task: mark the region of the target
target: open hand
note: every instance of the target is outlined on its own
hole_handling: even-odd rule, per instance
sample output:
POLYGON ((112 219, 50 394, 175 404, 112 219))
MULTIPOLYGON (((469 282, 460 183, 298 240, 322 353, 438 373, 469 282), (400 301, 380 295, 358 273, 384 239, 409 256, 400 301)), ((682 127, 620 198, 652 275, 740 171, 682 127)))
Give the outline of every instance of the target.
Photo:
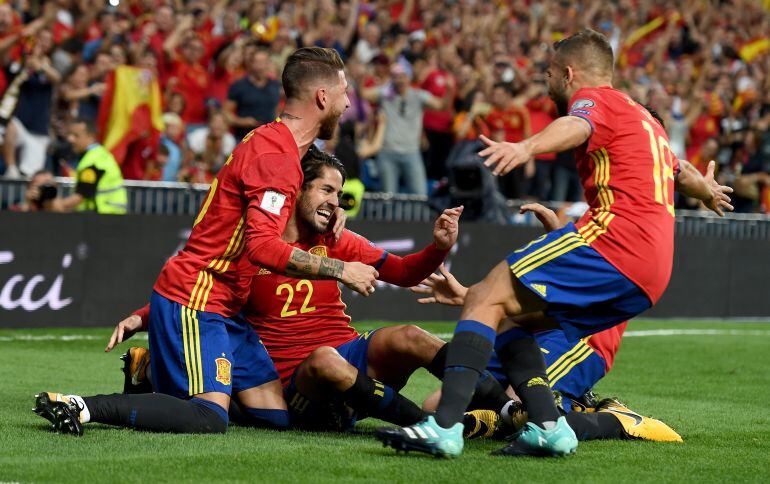
POLYGON ((714 178, 714 174, 716 162, 712 159, 708 165, 706 173, 704 177, 711 190, 711 198, 708 200, 703 202, 706 207, 721 217, 724 216, 724 211, 733 211, 733 207, 730 203, 731 200, 728 194, 733 192, 733 189, 727 186, 720 185, 714 178))
POLYGON ((105 349, 105 352, 110 352, 118 344, 132 337, 135 333, 141 329, 142 325, 142 319, 138 316, 133 314, 117 324, 105 349))
POLYGON ((488 147, 478 153, 482 157, 487 159, 483 162, 485 166, 492 169, 492 173, 496 176, 501 175, 505 175, 515 168, 529 161, 532 157, 523 143, 496 142, 480 134, 479 139, 488 147))
POLYGON ((463 306, 468 288, 459 283, 455 277, 447 270, 444 264, 439 265, 439 274, 432 274, 417 286, 410 288, 411 291, 417 294, 423 294, 428 296, 417 299, 419 304, 427 304, 438 303, 453 306, 463 306))
POLYGON ((546 231, 547 233, 562 227, 558 217, 554 211, 538 203, 529 203, 521 206, 520 209, 520 213, 523 214, 529 212, 534 213, 537 218, 541 223, 546 231))

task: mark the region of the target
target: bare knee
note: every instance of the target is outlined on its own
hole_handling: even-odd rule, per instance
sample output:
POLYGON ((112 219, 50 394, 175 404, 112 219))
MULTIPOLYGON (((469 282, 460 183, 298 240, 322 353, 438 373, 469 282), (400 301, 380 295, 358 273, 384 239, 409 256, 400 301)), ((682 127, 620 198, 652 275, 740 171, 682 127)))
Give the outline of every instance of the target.
POLYGON ((430 333, 415 325, 404 325, 400 326, 394 338, 392 338, 392 345, 391 349, 393 352, 405 355, 424 356, 434 356, 440 347, 445 343, 430 333))
POLYGON ((316 348, 306 359, 304 364, 309 375, 314 379, 329 382, 333 384, 350 379, 351 373, 355 372, 354 368, 342 358, 334 348, 327 346, 316 348))

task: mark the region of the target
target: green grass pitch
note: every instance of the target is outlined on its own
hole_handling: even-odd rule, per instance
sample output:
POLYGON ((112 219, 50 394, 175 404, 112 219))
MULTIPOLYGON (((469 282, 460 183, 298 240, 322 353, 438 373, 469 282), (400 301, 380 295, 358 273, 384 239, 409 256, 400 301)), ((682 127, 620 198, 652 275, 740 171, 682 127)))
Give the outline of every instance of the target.
MULTIPOLYGON (((640 442, 599 441, 582 443, 574 456, 561 459, 506 458, 487 455, 503 444, 495 441, 470 441, 462 458, 449 461, 412 453, 404 457, 382 447, 370 434, 378 421, 359 422, 356 433, 343 435, 264 431, 232 427, 226 435, 189 436, 150 434, 89 424, 83 439, 49 433, 43 420, 31 412, 36 391, 62 391, 83 394, 118 392, 122 382, 118 355, 102 353, 110 329, 0 330, 0 482, 15 481, 219 482, 234 481, 269 482, 460 482, 464 483, 527 482, 662 482, 767 481, 770 470, 770 326, 762 323, 666 322, 633 322, 628 329, 637 335, 625 338, 613 372, 596 386, 599 394, 620 396, 633 410, 663 419, 684 436, 684 445, 640 442), (659 329, 680 330, 690 334, 638 335, 659 329)), ((423 371, 414 375, 404 392, 419 402, 438 384, 423 371)), ((425 328, 438 333, 451 333, 451 323, 424 323, 425 328)), ((360 329, 372 329, 372 324, 361 324, 360 329)))

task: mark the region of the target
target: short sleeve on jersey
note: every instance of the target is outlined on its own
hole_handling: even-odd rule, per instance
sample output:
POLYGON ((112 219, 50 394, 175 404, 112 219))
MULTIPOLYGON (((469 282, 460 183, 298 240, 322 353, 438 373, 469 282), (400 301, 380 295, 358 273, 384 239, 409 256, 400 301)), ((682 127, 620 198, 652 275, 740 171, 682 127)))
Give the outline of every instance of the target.
POLYGON ((614 134, 614 129, 611 122, 612 117, 608 108, 606 101, 598 90, 590 89, 581 89, 572 97, 568 115, 579 117, 586 120, 591 126, 592 132, 588 142, 588 151, 590 152, 607 145, 611 140, 614 134))

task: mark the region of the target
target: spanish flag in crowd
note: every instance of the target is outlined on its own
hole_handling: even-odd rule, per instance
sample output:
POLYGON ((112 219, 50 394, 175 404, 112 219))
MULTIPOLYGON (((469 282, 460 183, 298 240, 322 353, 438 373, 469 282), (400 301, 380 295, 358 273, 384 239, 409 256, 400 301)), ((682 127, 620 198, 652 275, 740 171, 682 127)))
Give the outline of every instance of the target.
POLYGON ((766 53, 770 50, 770 38, 766 36, 756 38, 742 45, 739 50, 739 55, 744 62, 750 63, 758 57, 766 53))
POLYGON ((681 16, 677 11, 670 14, 668 19, 662 14, 655 17, 650 21, 631 32, 625 40, 621 48, 621 52, 619 58, 619 65, 623 66, 630 65, 637 65, 641 60, 641 48, 654 38, 658 33, 663 31, 668 22, 677 23, 681 21, 681 16))
POLYGON ((98 128, 102 144, 111 152, 122 167, 125 178, 141 178, 143 173, 142 161, 132 159, 139 153, 144 153, 148 147, 154 149, 163 130, 161 93, 158 81, 152 72, 146 69, 123 65, 116 68, 106 79, 106 88, 100 106, 98 118, 98 128), (137 149, 140 144, 144 149, 137 149))

